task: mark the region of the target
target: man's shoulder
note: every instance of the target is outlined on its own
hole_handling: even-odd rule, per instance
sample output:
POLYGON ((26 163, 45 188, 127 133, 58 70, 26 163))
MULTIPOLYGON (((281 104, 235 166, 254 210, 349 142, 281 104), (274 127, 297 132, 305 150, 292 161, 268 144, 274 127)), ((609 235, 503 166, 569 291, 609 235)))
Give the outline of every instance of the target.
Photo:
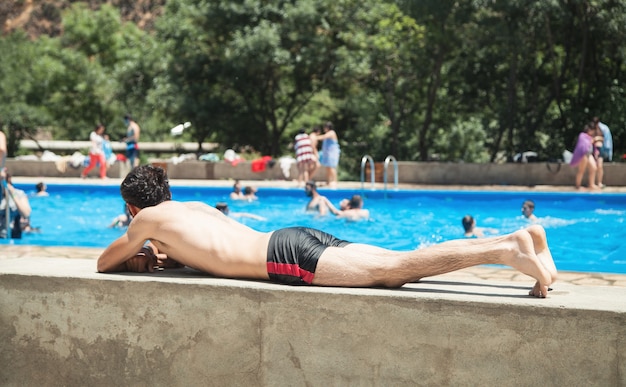
POLYGON ((194 209, 200 207, 209 207, 208 205, 202 202, 182 202, 169 200, 158 204, 154 206, 146 207, 139 213, 148 213, 146 214, 169 212, 175 211, 179 211, 183 209, 188 208, 194 209))

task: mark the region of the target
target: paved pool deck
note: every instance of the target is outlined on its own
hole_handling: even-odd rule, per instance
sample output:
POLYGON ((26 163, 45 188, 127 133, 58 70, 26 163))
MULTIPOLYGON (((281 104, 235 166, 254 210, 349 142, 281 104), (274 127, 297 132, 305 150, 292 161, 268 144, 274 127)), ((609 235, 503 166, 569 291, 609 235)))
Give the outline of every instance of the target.
MULTIPOLYGON (((52 258, 93 259, 95 268, 95 261, 101 252, 102 248, 60 247, 1 245, 0 250, 0 258, 52 258)), ((495 281, 500 282, 505 281, 529 283, 530 277, 508 268, 491 266, 478 266, 443 275, 436 277, 446 280, 482 283, 495 281)), ((574 187, 554 186, 535 186, 531 187, 519 186, 446 186, 399 184, 398 189, 443 190, 491 191, 557 192, 579 192, 574 187)), ((571 272, 559 271, 558 283, 566 283, 583 286, 605 286, 626 287, 626 274, 571 272)), ((51 184, 96 184, 120 186, 121 179, 101 179, 52 178, 14 177, 14 184, 35 184, 41 181, 51 184)), ((234 180, 189 180, 177 179, 169 181, 172 186, 192 186, 225 187, 232 186, 234 180)), ((286 181, 269 180, 265 181, 240 181, 243 186, 250 185, 258 188, 267 187, 296 188, 298 184, 294 181, 286 181)), ((606 187, 602 190, 593 192, 583 191, 584 194, 595 195, 601 195, 605 193, 626 193, 626 187, 606 187)), ((337 189, 361 189, 361 182, 339 182, 337 189)), ((385 189, 382 183, 376 183, 373 189, 380 190, 385 189)), ((364 183, 365 189, 372 189, 371 183, 364 183)), ((331 189, 321 185, 320 190, 331 189)), ((388 185, 387 189, 393 189, 393 185, 388 185)))

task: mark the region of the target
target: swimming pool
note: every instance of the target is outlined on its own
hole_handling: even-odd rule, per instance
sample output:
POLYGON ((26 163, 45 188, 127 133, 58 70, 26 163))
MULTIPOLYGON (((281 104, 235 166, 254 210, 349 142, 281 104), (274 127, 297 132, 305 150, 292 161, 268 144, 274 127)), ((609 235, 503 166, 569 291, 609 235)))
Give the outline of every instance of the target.
MULTIPOLYGON (((497 229, 499 234, 512 232, 530 224, 520 213, 522 202, 528 198, 536 202, 535 214, 540 217, 538 223, 545 227, 557 267, 565 271, 616 273, 626 273, 626 233, 624 226, 626 215, 626 194, 550 193, 403 190, 383 192, 365 190, 365 206, 370 210, 372 221, 353 222, 336 219, 332 216, 322 217, 303 211, 308 199, 300 189, 275 188, 259 188, 259 200, 254 202, 233 201, 229 199, 230 188, 185 187, 173 186, 173 199, 183 201, 200 201, 213 205, 219 201, 226 201, 233 212, 247 212, 265 217, 265 222, 241 217, 237 220, 259 231, 267 231, 290 226, 308 226, 329 232, 340 238, 400 250, 408 250, 462 237, 461 217, 472 214, 480 227, 497 229)), ((0 240, 0 245, 10 243, 27 245, 105 247, 123 233, 122 229, 107 229, 113 218, 123 212, 123 204, 117 186, 48 184, 49 197, 31 197, 32 212, 31 225, 42 228, 40 233, 25 234, 21 240, 0 240)), ((337 205, 342 198, 363 192, 358 190, 319 190, 337 205)), ((16 184, 18 188, 29 192, 32 187, 16 184)))

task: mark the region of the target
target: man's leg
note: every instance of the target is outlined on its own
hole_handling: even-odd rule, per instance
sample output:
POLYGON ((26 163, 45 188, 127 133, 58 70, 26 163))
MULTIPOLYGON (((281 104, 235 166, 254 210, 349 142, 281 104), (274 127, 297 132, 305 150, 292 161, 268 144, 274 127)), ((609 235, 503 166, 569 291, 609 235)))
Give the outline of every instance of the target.
POLYGON ((361 287, 375 286, 398 287, 409 282, 482 264, 501 264, 510 266, 536 279, 537 283, 531 294, 538 297, 546 297, 548 287, 553 281, 551 271, 556 277, 556 271, 550 254, 542 227, 537 225, 532 227, 532 232, 521 230, 511 234, 491 238, 463 239, 449 241, 417 250, 405 252, 398 252, 361 244, 352 244, 342 248, 328 247, 319 259, 313 284, 325 286, 338 286, 361 287))
MULTIPOLYGON (((555 265, 549 249, 547 243, 545 231, 540 225, 533 225, 526 229, 531 236, 537 257, 549 273, 551 279, 550 284, 554 283, 557 278, 557 269, 555 265)), ((537 297, 545 296, 542 292, 542 286, 538 280, 528 294, 537 297)))

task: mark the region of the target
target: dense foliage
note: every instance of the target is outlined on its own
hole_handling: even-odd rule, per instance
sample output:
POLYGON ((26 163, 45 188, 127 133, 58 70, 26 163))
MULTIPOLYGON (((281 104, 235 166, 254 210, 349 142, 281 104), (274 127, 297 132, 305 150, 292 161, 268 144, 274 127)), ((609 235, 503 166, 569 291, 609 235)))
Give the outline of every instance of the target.
POLYGON ((613 0, 475 1, 429 0, 169 0, 151 28, 143 29, 120 17, 120 9, 104 3, 94 10, 78 0, 62 13, 62 34, 29 39, 21 30, 0 37, 0 126, 8 133, 12 154, 20 138, 32 136, 38 130, 51 131, 56 139, 85 139, 95 124, 103 121, 114 139, 123 135, 122 116, 128 112, 141 124, 146 141, 173 140, 168 129, 185 120, 194 124, 183 135, 186 141, 221 143, 224 148, 252 147, 264 154, 279 156, 291 153, 290 144, 298 127, 311 127, 328 120, 335 122, 343 149, 342 166, 354 175, 362 154, 371 154, 378 161, 391 154, 400 160, 432 160, 484 162, 504 160, 521 151, 536 150, 542 159, 558 159, 564 149, 571 149, 578 132, 594 116, 599 116, 613 131, 616 156, 625 153, 626 96, 621 82, 626 68, 626 2, 613 0))

